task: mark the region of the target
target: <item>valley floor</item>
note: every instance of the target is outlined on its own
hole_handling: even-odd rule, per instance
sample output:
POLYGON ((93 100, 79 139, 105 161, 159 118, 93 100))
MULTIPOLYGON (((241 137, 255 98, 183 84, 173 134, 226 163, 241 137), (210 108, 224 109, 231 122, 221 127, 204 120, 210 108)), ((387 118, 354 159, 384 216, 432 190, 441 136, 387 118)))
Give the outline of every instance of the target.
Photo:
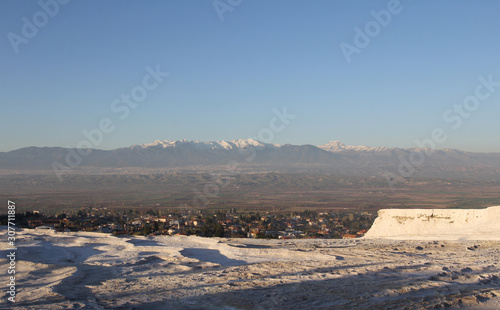
MULTIPOLYGON (((270 240, 205 238, 180 236, 134 237, 121 238, 97 233, 56 233, 52 231, 25 230, 17 232, 18 244, 16 274, 17 293, 15 306, 21 309, 423 309, 431 308, 466 309, 500 309, 500 241, 434 241, 366 239, 340 240, 270 240)), ((7 275, 8 259, 0 259, 1 269, 6 272, 0 276, 1 283, 8 283, 7 275)), ((12 307, 5 294, 0 303, 0 308, 12 307)), ((0 248, 5 253, 8 244, 2 242, 0 248)))

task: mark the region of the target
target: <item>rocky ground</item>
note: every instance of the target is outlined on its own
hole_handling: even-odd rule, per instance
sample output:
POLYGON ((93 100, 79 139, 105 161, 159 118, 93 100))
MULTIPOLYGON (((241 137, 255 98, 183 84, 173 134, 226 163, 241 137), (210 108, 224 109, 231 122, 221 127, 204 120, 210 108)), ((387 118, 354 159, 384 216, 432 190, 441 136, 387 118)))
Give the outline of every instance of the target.
MULTIPOLYGON (((138 237, 117 237, 95 233, 57 233, 50 231, 25 230, 17 233, 18 243, 16 274, 17 301, 14 306, 21 309, 434 309, 438 308, 457 309, 500 309, 500 241, 435 241, 364 239, 346 240, 269 240, 205 238, 178 236, 138 237)), ((13 308, 6 295, 0 302, 0 308, 13 308)), ((8 281, 6 272, 0 277, 6 288, 8 281)), ((7 270, 8 260, 1 259, 2 270, 7 270)), ((1 245, 2 251, 7 249, 6 242, 1 245)))

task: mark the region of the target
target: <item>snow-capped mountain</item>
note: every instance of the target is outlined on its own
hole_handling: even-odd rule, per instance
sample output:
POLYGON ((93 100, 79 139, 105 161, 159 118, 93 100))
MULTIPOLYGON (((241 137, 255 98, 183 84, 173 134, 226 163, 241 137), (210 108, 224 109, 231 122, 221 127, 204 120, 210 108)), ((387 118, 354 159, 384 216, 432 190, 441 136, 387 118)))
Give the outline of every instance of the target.
POLYGON ((378 152, 390 150, 388 148, 384 147, 359 146, 348 146, 343 143, 340 141, 332 141, 328 143, 323 145, 318 146, 318 148, 323 149, 323 150, 336 153, 345 151, 364 152, 378 152))
POLYGON ((231 141, 195 141, 181 140, 175 141, 161 140, 145 144, 111 150, 82 150, 54 147, 28 147, 9 152, 0 152, 0 170, 45 170, 82 168, 88 167, 119 168, 137 167, 142 168, 181 168, 194 169, 226 166, 230 163, 249 169, 259 170, 294 171, 302 172, 307 171, 325 172, 349 175, 374 175, 389 171, 395 174, 411 170, 413 176, 451 177, 464 176, 475 176, 494 178, 500 174, 500 153, 473 153, 454 150, 435 150, 416 148, 408 149, 364 146, 348 146, 337 140, 318 146, 308 145, 270 144, 252 139, 240 139, 231 141))
MULTIPOLYGON (((258 149, 269 148, 273 149, 283 147, 278 144, 270 144, 261 142, 254 139, 237 139, 239 140, 227 141, 208 141, 186 140, 179 140, 175 141, 169 140, 158 140, 152 143, 131 146, 131 148, 138 148, 142 149, 155 148, 162 148, 164 149, 188 146, 201 150, 234 150, 248 148, 254 148, 258 149)), ((390 148, 382 147, 360 146, 349 146, 340 141, 332 141, 324 145, 316 146, 319 148, 326 151, 336 153, 345 151, 362 152, 377 152, 388 151, 390 148)))
POLYGON ((281 146, 277 144, 269 144, 265 143, 252 139, 237 139, 239 140, 227 141, 209 141, 185 140, 169 141, 171 140, 158 140, 152 143, 137 145, 132 146, 131 148, 140 148, 144 149, 153 148, 161 148, 165 149, 185 146, 189 146, 199 150, 234 150, 248 148, 253 147, 258 149, 269 148, 277 148, 281 146))

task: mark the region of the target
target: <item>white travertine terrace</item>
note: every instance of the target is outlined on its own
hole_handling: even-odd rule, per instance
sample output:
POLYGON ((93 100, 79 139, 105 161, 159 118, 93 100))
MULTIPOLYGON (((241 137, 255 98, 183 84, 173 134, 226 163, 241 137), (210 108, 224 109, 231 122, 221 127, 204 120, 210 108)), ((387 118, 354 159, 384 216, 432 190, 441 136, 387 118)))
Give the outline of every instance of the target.
POLYGON ((371 228, 364 237, 368 238, 383 238, 407 240, 425 240, 429 239, 436 240, 500 240, 500 206, 497 206, 484 209, 383 209, 378 212, 378 217, 371 228))

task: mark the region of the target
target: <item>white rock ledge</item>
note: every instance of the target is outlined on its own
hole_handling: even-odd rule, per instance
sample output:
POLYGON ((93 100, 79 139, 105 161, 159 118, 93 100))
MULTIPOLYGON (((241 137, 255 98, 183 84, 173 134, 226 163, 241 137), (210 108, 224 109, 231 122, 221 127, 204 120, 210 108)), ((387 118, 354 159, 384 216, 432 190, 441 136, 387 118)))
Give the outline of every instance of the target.
POLYGON ((404 240, 500 240, 500 206, 497 206, 484 209, 383 209, 378 212, 378 216, 374 222, 370 230, 366 233, 365 238, 380 238, 404 240))

